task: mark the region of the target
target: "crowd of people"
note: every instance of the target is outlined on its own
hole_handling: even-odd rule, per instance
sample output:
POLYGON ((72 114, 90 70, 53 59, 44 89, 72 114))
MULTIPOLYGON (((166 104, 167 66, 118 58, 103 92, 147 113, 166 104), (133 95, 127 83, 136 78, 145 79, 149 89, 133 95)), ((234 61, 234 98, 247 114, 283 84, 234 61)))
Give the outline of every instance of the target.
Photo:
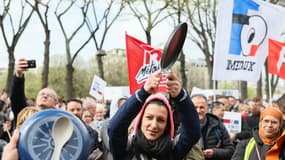
POLYGON ((111 100, 97 100, 92 96, 76 98, 65 100, 57 95, 56 91, 51 88, 44 88, 40 90, 36 98, 26 98, 25 93, 25 78, 24 73, 28 62, 24 59, 19 59, 17 63, 10 93, 3 90, 0 96, 0 146, 1 160, 20 160, 18 146, 20 134, 19 129, 26 120, 38 112, 49 109, 59 109, 70 113, 80 120, 85 126, 89 136, 88 155, 88 160, 176 160, 180 159, 191 160, 279 160, 285 159, 285 135, 283 131, 285 124, 285 95, 268 105, 264 104, 262 99, 258 97, 242 101, 233 96, 217 95, 210 97, 200 94, 189 95, 182 85, 176 74, 170 71, 168 77, 166 93, 157 92, 162 76, 160 72, 155 72, 148 77, 142 88, 129 97, 117 97, 111 100), (224 111, 241 113, 241 132, 230 134, 223 122, 224 111))

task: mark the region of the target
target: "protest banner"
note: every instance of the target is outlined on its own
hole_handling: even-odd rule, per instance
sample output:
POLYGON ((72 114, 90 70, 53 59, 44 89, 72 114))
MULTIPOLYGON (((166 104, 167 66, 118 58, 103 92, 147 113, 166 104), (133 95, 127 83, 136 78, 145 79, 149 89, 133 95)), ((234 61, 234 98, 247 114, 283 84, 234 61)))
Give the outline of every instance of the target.
POLYGON ((100 99, 104 98, 104 91, 107 84, 104 80, 99 77, 95 75, 94 76, 91 87, 90 86, 89 94, 96 98, 96 99, 100 99))

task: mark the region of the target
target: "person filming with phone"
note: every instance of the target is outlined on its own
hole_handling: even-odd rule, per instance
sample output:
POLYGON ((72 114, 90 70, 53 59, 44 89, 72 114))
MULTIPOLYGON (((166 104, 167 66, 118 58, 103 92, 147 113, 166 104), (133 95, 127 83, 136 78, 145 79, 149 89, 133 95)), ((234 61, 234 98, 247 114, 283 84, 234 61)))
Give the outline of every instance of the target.
MULTIPOLYGON (((11 90, 11 94, 10 94, 12 110, 16 118, 18 114, 18 113, 24 108, 28 106, 26 100, 25 91, 25 79, 24 72, 30 69, 31 68, 35 68, 36 64, 35 60, 27 60, 23 58, 22 58, 20 59, 19 59, 16 65, 15 71, 15 75, 13 77, 11 90)), ((58 96, 55 90, 51 88, 42 88, 38 93, 36 100, 36 105, 40 110, 52 108, 57 108, 58 100, 58 96)))

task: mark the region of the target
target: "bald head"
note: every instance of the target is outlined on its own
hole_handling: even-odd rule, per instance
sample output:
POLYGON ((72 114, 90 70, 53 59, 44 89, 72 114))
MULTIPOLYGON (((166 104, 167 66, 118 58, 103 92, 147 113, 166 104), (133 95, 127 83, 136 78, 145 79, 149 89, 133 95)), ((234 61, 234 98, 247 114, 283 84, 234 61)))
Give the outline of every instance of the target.
POLYGON ((42 88, 44 89, 40 90, 37 96, 36 102, 36 106, 40 108, 41 109, 57 108, 56 107, 56 106, 58 102, 58 97, 56 92, 51 88, 42 88))

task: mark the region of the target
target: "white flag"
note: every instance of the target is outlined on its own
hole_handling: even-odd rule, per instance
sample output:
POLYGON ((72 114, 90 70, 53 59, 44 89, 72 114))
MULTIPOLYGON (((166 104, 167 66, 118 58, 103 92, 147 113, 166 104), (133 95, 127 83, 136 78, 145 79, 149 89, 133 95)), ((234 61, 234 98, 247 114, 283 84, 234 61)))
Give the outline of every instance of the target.
POLYGON ((215 50, 214 59, 213 80, 242 80, 256 82, 260 77, 264 62, 268 54, 268 38, 281 41, 282 39, 281 34, 285 32, 285 8, 262 1, 258 0, 220 0, 218 11, 215 50))

